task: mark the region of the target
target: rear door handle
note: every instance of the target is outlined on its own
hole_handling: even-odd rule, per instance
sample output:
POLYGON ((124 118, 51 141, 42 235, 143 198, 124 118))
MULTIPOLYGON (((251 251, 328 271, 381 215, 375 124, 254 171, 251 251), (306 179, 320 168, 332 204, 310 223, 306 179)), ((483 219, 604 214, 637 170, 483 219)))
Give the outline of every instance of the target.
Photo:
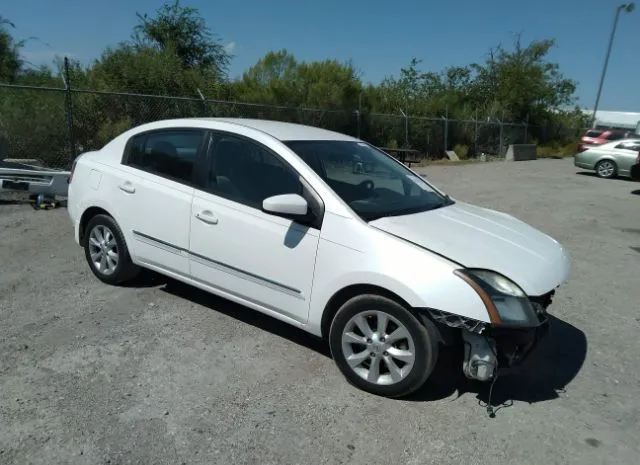
POLYGON ((212 212, 208 210, 204 210, 195 214, 196 218, 197 218, 201 221, 205 222, 205 223, 214 225, 218 223, 218 219, 214 216, 212 212))
POLYGON ((127 181, 125 181, 125 182, 119 185, 119 189, 125 192, 133 194, 134 192, 135 194, 135 189, 131 182, 127 181))

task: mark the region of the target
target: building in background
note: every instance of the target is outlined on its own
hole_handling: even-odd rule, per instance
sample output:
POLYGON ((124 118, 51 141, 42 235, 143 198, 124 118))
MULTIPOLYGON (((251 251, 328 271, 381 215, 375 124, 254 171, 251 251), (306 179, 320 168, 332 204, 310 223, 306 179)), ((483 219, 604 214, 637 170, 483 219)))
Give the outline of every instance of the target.
MULTIPOLYGON (((594 127, 600 129, 609 129, 630 130, 640 135, 640 112, 601 111, 602 110, 597 110, 594 127)), ((584 110, 585 114, 591 116, 594 110, 584 110)))

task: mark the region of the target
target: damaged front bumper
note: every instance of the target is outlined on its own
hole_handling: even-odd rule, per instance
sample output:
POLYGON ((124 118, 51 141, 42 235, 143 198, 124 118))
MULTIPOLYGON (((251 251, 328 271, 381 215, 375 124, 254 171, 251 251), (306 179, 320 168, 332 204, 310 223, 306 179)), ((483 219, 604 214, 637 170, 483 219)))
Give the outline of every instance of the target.
POLYGON ((547 310, 551 303, 554 293, 554 290, 542 296, 534 297, 528 297, 536 314, 537 322, 535 326, 522 326, 494 325, 438 311, 430 312, 435 321, 450 328, 461 328, 462 342, 464 346, 463 371, 467 378, 483 381, 489 381, 495 377, 499 369, 508 369, 523 363, 546 336, 549 329, 549 317, 547 310))

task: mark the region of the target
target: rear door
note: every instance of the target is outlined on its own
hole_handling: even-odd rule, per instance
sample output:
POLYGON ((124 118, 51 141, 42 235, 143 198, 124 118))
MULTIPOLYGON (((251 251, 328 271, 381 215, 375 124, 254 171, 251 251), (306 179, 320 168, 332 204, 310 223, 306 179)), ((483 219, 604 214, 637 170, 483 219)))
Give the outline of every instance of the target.
POLYGON ((127 217, 122 223, 127 227, 126 234, 130 251, 136 261, 149 267, 185 276, 189 274, 188 253, 191 203, 194 191, 194 181, 197 172, 195 168, 202 158, 210 135, 206 130, 194 128, 168 128, 138 134, 128 142, 117 181, 118 202, 127 207, 121 209, 127 217))

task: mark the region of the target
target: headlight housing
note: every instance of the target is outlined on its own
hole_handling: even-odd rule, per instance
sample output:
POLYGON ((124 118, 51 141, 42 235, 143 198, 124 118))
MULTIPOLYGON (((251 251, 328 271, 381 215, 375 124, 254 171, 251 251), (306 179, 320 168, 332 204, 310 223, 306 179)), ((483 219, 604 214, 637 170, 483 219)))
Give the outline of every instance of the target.
POLYGON ((479 269, 459 269, 454 272, 472 286, 483 301, 489 314, 491 322, 496 325, 530 327, 539 325, 540 323, 531 303, 526 294, 516 283, 504 276, 494 271, 479 269))

